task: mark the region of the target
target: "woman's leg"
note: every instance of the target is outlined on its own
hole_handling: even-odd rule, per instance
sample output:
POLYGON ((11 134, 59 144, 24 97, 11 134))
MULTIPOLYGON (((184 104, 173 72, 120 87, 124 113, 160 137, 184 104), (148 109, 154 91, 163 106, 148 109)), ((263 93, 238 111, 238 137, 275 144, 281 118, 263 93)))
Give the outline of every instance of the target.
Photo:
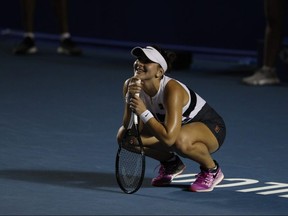
MULTIPOLYGON (((161 161, 166 161, 170 159, 174 155, 171 151, 171 148, 164 145, 159 142, 159 140, 145 132, 141 136, 141 138, 144 148, 145 155, 156 160, 161 161)), ((118 143, 120 143, 126 131, 127 130, 123 128, 125 127, 120 127, 118 131, 117 138, 118 143)))
POLYGON ((22 19, 24 30, 25 33, 30 32, 28 33, 33 33, 34 31, 34 16, 35 10, 36 0, 21 0, 22 14, 22 19))
POLYGON ((206 168, 211 168, 215 167, 215 163, 210 154, 217 150, 219 146, 218 142, 216 138, 209 128, 203 123, 199 122, 195 122, 183 126, 181 130, 180 134, 176 141, 175 146, 175 151, 182 156, 190 159, 200 164, 201 167, 206 168))
POLYGON ((264 52, 264 56, 263 65, 271 68, 275 67, 280 48, 282 44, 283 34, 284 10, 286 10, 284 6, 285 4, 285 0, 266 0, 264 4, 265 6, 265 12, 266 22, 267 22, 265 31, 264 52))

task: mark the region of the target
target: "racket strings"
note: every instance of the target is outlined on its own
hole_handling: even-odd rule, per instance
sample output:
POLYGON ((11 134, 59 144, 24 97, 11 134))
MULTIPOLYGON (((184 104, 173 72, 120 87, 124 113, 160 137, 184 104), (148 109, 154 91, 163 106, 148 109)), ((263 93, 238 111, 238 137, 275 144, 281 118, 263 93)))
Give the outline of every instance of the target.
POLYGON ((138 153, 135 153, 125 149, 122 149, 119 156, 120 160, 119 159, 118 170, 118 177, 120 181, 123 188, 128 191, 132 191, 136 189, 139 185, 139 182, 143 181, 142 180, 142 170, 143 162, 142 157, 144 156, 138 153))

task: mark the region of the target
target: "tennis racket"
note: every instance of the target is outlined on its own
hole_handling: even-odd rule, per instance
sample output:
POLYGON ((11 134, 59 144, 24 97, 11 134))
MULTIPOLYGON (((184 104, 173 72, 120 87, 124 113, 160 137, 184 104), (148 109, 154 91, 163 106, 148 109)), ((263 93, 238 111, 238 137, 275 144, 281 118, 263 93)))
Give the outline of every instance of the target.
POLYGON ((143 146, 140 136, 139 130, 138 117, 136 114, 132 113, 129 126, 121 142, 119 145, 116 157, 116 170, 115 168, 117 182, 122 191, 128 194, 132 194, 139 190, 142 184, 144 178, 145 172, 145 158, 143 146))

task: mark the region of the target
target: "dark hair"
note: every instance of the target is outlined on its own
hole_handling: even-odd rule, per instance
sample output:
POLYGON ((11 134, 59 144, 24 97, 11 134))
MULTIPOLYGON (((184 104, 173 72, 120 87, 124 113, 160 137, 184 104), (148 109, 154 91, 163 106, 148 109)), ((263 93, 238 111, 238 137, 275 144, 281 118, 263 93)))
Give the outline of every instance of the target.
POLYGON ((176 53, 172 52, 174 51, 166 50, 162 49, 160 46, 156 45, 152 45, 152 47, 153 47, 160 52, 160 53, 164 58, 166 60, 168 67, 166 72, 171 72, 173 64, 176 58, 176 53))

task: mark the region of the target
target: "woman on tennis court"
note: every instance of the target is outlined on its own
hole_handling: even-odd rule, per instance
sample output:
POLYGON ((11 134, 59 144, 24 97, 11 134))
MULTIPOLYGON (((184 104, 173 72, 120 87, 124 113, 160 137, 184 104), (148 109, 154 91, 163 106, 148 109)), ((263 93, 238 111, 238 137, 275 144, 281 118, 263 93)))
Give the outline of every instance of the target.
POLYGON ((220 115, 212 108, 208 104, 205 100, 196 93, 190 89, 184 84, 166 75, 167 71, 171 70, 171 66, 175 58, 175 53, 163 50, 157 46, 148 46, 144 48, 138 47, 133 48, 131 54, 137 59, 134 63, 134 76, 126 80, 124 84, 123 91, 126 102, 123 119, 123 124, 119 129, 117 136, 118 143, 120 142, 129 124, 132 111, 138 115, 140 119, 141 131, 141 137, 145 150, 145 155, 159 161, 160 163, 159 175, 152 179, 152 186, 164 186, 170 184, 175 176, 180 174, 184 171, 185 166, 179 157, 180 156, 190 159, 196 162, 200 165, 200 171, 193 183, 191 183, 190 190, 196 192, 205 192, 212 191, 214 187, 222 181, 224 176, 217 162, 212 158, 211 154, 219 149, 223 143, 226 133, 225 123, 220 115))

